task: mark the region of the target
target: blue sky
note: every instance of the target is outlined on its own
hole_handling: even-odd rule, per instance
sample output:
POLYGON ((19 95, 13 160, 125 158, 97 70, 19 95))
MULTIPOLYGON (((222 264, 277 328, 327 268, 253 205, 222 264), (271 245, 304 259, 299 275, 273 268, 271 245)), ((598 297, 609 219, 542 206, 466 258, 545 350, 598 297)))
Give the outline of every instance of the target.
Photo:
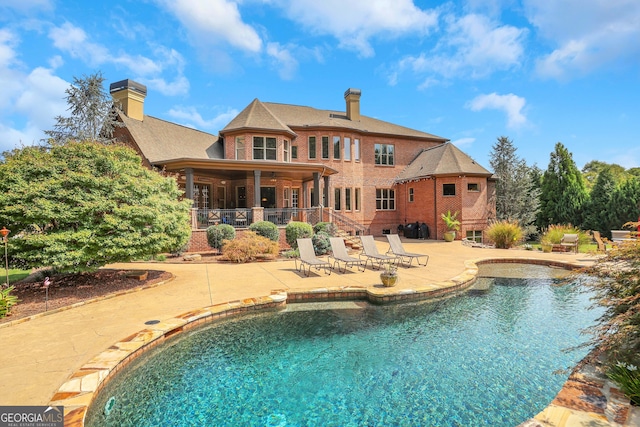
POLYGON ((366 0, 146 0, 110 2, 98 0, 0 0, 0 151, 39 142, 58 115, 66 115, 65 91, 74 78, 101 71, 108 84, 128 77, 148 86, 145 114, 215 133, 254 99, 343 111, 346 88, 362 89, 361 114, 446 137, 488 169, 491 148, 499 136, 511 137, 521 157, 545 169, 556 142, 562 142, 572 153, 579 168, 592 159, 628 167, 640 167, 640 2, 636 0, 478 0, 456 1, 366 0))

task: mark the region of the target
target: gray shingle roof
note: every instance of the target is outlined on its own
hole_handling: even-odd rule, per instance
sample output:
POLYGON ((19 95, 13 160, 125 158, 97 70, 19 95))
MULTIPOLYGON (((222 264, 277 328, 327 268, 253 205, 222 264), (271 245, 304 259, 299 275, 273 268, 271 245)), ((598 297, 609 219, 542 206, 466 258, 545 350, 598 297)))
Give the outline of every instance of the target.
POLYGON ((369 133, 434 140, 446 143, 447 139, 434 135, 365 116, 361 115, 359 121, 350 121, 344 112, 317 109, 310 107, 285 104, 262 102, 256 99, 248 106, 221 131, 222 134, 243 129, 266 129, 278 131, 287 131, 294 135, 295 128, 322 127, 340 128, 359 131, 363 133, 369 133))
POLYGON ((144 155, 151 163, 157 163, 166 160, 180 158, 207 159, 220 159, 224 158, 222 145, 218 136, 145 115, 143 121, 132 119, 123 114, 119 114, 121 118, 144 155))
POLYGON ((452 144, 446 143, 444 144, 423 150, 396 178, 396 182, 399 182, 431 176, 446 175, 481 175, 490 176, 493 174, 477 163, 470 157, 452 144))

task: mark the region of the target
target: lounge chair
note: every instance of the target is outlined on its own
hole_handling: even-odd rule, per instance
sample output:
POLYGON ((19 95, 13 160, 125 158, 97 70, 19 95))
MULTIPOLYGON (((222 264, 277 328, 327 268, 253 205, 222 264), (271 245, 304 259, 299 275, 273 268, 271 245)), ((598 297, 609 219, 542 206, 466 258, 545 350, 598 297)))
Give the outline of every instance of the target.
POLYGON ((309 238, 299 238, 297 242, 300 255, 299 259, 300 261, 300 267, 298 267, 298 258, 295 258, 296 269, 299 271, 301 266, 304 273, 306 264, 307 268, 305 275, 308 277, 312 266, 317 270, 324 267, 325 273, 331 274, 331 264, 327 261, 321 259, 316 256, 313 246, 312 240, 309 238))
POLYGON ((338 271, 340 271, 340 262, 344 263, 344 266, 342 272, 346 272, 346 268, 350 265, 357 265, 359 271, 361 266, 363 273, 365 269, 362 265, 362 259, 355 257, 350 256, 347 252, 344 242, 344 239, 340 237, 330 237, 330 242, 332 253, 329 257, 329 261, 333 260, 332 268, 338 267, 338 271))
POLYGON ((208 220, 207 218, 208 225, 216 225, 222 222, 220 211, 214 210, 210 210, 208 214, 208 220))
POLYGON ((430 256, 426 254, 422 254, 406 252, 398 235, 396 234, 388 234, 386 236, 390 246, 389 250, 387 254, 391 253, 397 257, 402 264, 408 259, 408 263, 407 267, 411 267, 412 259, 416 259, 418 265, 426 266, 430 256), (425 258, 424 264, 420 264, 420 258, 425 258))
POLYGON ((602 239, 601 235, 599 231, 592 231, 592 234, 593 238, 597 244, 598 250, 598 252, 606 252, 606 245, 602 239))
POLYGON ((359 256, 362 258, 364 257, 364 265, 365 269, 368 261, 372 262, 371 263, 372 268, 374 268, 374 261, 377 265, 377 269, 380 269, 382 267, 382 263, 396 263, 397 265, 398 257, 396 256, 392 256, 381 254, 378 251, 373 236, 360 236, 363 248, 359 256))
POLYGON ((575 253, 578 253, 578 248, 579 238, 578 234, 564 234, 562 238, 561 239, 560 245, 563 247, 569 247, 573 249, 575 253))

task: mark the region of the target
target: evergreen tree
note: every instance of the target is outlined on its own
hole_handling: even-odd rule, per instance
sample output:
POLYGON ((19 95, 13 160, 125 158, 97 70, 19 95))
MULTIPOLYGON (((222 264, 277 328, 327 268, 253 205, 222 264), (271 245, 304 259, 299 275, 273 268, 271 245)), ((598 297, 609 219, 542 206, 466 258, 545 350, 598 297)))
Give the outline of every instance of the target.
POLYGON ((613 194, 611 202, 610 217, 610 223, 611 229, 620 229, 625 222, 630 222, 638 220, 640 216, 640 178, 633 177, 620 184, 613 194))
POLYGON ((75 77, 72 85, 65 91, 70 117, 57 116, 53 130, 45 131, 49 138, 48 142, 52 145, 60 145, 72 141, 92 141, 107 144, 114 142, 113 134, 116 127, 122 127, 123 123, 117 120, 117 111, 114 107, 112 97, 102 86, 105 80, 100 71, 96 73, 79 79, 75 77))
POLYGON ((588 194, 581 174, 572 158, 571 154, 562 143, 558 142, 550 156, 550 162, 547 169, 544 173, 542 179, 540 199, 540 208, 537 221, 539 227, 544 228, 554 224, 572 224, 581 228, 583 221, 582 211, 588 199, 588 194))
POLYGON ((598 231, 604 236, 610 238, 610 230, 615 227, 612 221, 612 199, 617 186, 615 177, 610 169, 604 168, 599 173, 596 181, 590 194, 590 199, 585 208, 584 215, 584 228, 598 231))
POLYGON ((119 146, 106 146, 90 142, 72 142, 51 148, 29 147, 4 153, 5 159, 0 164, 0 222, 13 231, 9 242, 14 265, 25 268, 50 267, 61 272, 77 272, 93 270, 110 263, 130 261, 165 252, 171 252, 185 245, 190 237, 190 200, 179 200, 182 194, 173 178, 166 178, 142 166, 140 157, 131 149, 119 146))
POLYGON ((535 182, 535 171, 526 164, 525 160, 518 157, 516 153, 517 149, 509 138, 503 136, 498 138, 490 155, 490 163, 493 170, 498 179, 496 183, 496 220, 517 221, 527 234, 532 234, 538 208, 539 192, 535 182))

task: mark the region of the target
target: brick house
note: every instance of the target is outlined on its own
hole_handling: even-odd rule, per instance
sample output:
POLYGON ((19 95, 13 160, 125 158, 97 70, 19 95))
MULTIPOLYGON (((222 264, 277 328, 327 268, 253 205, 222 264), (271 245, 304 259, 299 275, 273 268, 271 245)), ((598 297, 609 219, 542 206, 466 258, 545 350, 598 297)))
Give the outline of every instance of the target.
POLYGON ((330 221, 351 232, 378 235, 397 232, 398 226, 417 222, 426 224, 430 230, 430 238, 441 239, 445 228, 439 214, 448 210, 458 211, 462 223, 460 236, 480 239, 494 210, 492 174, 444 138, 369 117, 360 114, 361 90, 349 89, 344 93, 345 111, 320 110, 312 107, 264 102, 255 99, 216 135, 210 134, 152 117, 144 114, 145 86, 130 80, 124 80, 110 85, 111 96, 121 105, 124 127, 116 129, 118 138, 138 151, 146 165, 175 176, 188 198, 194 201, 192 250, 206 244, 204 229, 212 223, 223 222, 242 228, 255 221, 269 220, 283 227, 289 220, 330 221))

